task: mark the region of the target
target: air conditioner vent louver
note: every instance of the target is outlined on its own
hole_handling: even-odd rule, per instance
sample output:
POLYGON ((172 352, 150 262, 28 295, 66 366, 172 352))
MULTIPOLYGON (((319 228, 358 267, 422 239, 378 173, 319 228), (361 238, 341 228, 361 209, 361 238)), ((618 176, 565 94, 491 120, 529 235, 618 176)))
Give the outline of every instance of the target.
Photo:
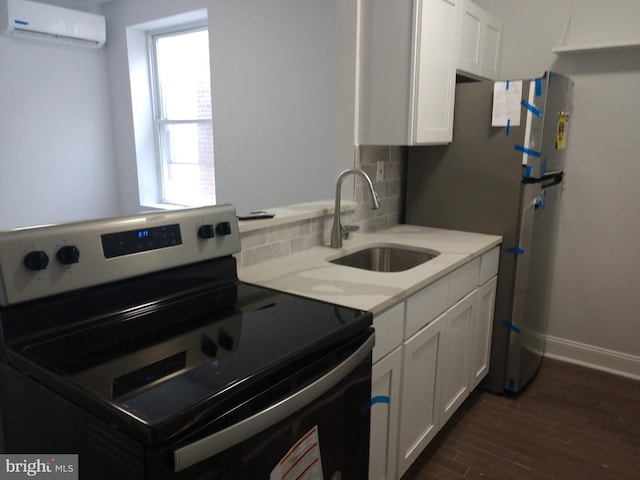
POLYGON ((105 17, 89 13, 26 0, 0 0, 0 32, 13 35, 34 38, 48 41, 70 43, 93 47, 99 47, 103 45, 106 39, 106 32, 105 17))
POLYGON ((96 47, 100 46, 99 42, 95 40, 87 40, 80 38, 72 37, 61 35, 55 35, 47 33, 37 32, 19 28, 15 28, 13 32, 16 35, 21 35, 27 37, 38 38, 43 40, 54 41, 58 41, 75 44, 96 47))

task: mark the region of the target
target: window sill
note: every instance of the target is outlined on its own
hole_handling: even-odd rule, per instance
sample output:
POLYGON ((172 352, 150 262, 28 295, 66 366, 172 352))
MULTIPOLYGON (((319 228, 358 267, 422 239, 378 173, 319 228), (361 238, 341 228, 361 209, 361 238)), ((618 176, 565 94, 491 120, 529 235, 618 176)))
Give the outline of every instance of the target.
MULTIPOLYGON (((239 221, 239 231, 242 233, 285 225, 306 220, 333 215, 334 211, 334 200, 322 200, 266 209, 265 212, 274 214, 274 217, 269 219, 249 220, 239 221)), ((150 210, 177 210, 185 208, 184 207, 168 204, 147 204, 140 207, 150 210)), ((355 211, 358 203, 350 201, 342 201, 340 208, 342 213, 355 211)))
POLYGON ((178 205, 159 203, 148 203, 139 206, 146 211, 160 211, 181 210, 188 207, 178 205))
MULTIPOLYGON (((334 200, 321 200, 319 201, 309 202, 284 206, 280 207, 265 209, 266 212, 276 215, 273 218, 267 219, 239 221, 239 231, 241 233, 285 225, 301 221, 333 215, 334 211, 334 200)), ((340 208, 341 212, 346 212, 355 211, 357 202, 342 201, 340 208)))

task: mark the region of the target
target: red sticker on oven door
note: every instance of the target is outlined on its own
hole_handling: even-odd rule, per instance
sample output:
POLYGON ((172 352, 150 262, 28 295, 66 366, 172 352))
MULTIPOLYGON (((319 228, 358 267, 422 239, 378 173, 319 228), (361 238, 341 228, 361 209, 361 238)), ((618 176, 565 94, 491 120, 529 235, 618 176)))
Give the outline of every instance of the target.
POLYGON ((287 453, 274 468, 270 475, 270 480, 322 480, 323 476, 318 435, 318 427, 314 426, 311 430, 304 435, 287 453))

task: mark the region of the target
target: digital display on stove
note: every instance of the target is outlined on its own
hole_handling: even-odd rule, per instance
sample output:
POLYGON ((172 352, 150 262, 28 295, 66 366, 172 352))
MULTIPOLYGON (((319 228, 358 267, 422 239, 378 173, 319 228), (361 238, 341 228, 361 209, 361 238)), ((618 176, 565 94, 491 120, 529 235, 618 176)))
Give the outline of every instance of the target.
POLYGON ((182 244, 180 229, 179 224, 168 225, 107 234, 103 234, 101 237, 105 259, 146 251, 169 247, 182 244))

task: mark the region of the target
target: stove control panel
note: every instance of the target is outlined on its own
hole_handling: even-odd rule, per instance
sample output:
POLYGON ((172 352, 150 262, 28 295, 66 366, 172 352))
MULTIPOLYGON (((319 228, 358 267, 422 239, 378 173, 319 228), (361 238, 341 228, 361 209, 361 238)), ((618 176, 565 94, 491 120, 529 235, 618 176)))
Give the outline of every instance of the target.
POLYGON ((228 256, 240 251, 240 239, 235 208, 231 205, 212 206, 164 212, 157 212, 117 218, 0 231, 0 305, 4 306, 107 283, 210 259, 228 256))

